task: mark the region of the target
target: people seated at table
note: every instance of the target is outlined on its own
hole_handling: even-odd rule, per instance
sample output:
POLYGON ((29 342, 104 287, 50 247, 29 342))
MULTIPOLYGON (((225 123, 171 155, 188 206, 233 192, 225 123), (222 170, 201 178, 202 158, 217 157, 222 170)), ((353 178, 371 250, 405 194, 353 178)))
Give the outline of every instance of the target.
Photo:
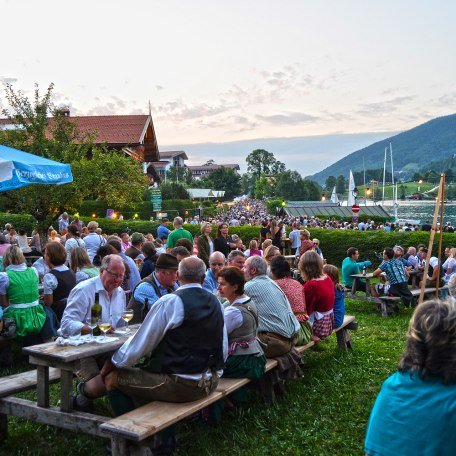
POLYGON ((69 265, 71 270, 75 273, 76 277, 76 284, 87 279, 99 276, 99 269, 93 265, 90 261, 89 257, 85 248, 83 247, 76 247, 71 250, 70 257, 70 261, 69 265))
POLYGON ((22 229, 19 229, 19 233, 16 239, 17 239, 17 244, 21 250, 25 257, 33 254, 30 246, 28 240, 26 230, 22 229))
POLYGON ((333 311, 334 307, 335 295, 334 282, 323 271, 323 261, 316 251, 311 250, 304 253, 301 257, 299 263, 299 270, 305 282, 304 287, 306 306, 309 317, 309 322, 312 327, 312 340, 317 343, 329 336, 333 330, 334 324, 334 315, 333 311))
POLYGON ((271 262, 270 269, 272 278, 274 281, 280 288, 288 299, 292 310, 297 319, 300 324, 301 328, 298 333, 295 343, 296 346, 305 345, 310 341, 311 335, 311 327, 308 321, 309 318, 307 314, 304 289, 301 283, 291 277, 291 270, 290 265, 284 256, 280 255, 274 257, 271 262))
MULTIPOLYGON (((429 260, 429 265, 427 275, 425 282, 425 287, 436 287, 438 283, 440 288, 445 284, 444 279, 444 271, 438 258, 432 255, 429 260)), ((419 285, 421 288, 423 278, 419 285)))
POLYGON ((374 297, 387 296, 389 295, 389 291, 390 285, 387 278, 386 274, 384 273, 379 276, 379 283, 373 284, 371 286, 371 295, 374 297))
POLYGON ((415 247, 411 246, 407 248, 407 252, 404 256, 404 259, 406 259, 412 267, 414 269, 418 269, 419 267, 419 259, 417 255, 417 251, 415 247))
POLYGON ((432 455, 451 456, 456 454, 456 352, 456 299, 450 298, 444 301, 432 300, 418 305, 409 324, 405 351, 399 363, 398 370, 385 381, 377 397, 368 422, 364 447, 366 456, 406 455, 432 455))
POLYGON ((143 279, 152 273, 155 269, 155 263, 158 257, 154 242, 146 241, 142 246, 141 250, 144 257, 140 274, 141 279, 143 279))
POLYGON ((66 266, 67 252, 62 244, 55 242, 48 242, 46 246, 44 259, 50 270, 43 278, 43 283, 44 301, 47 306, 51 308, 60 323, 66 305, 68 296, 76 284, 76 274, 66 266))
POLYGON ((340 279, 339 270, 336 266, 329 264, 325 264, 323 267, 323 273, 330 277, 334 284, 334 290, 335 294, 333 314, 334 314, 334 329, 339 328, 343 324, 345 312, 345 293, 344 286, 340 283, 340 279))
MULTIPOLYGON (((107 361, 101 372, 101 376, 107 389, 108 398, 116 415, 124 414, 142 403, 157 400, 169 402, 187 402, 204 398, 214 391, 222 374, 228 350, 228 343, 222 307, 215 296, 202 288, 206 267, 201 259, 194 257, 184 258, 179 265, 178 275, 181 286, 176 292, 164 296, 152 307, 145 320, 136 333, 113 354, 111 360, 107 361)), ((90 396, 95 379, 85 386, 85 393, 90 396)))
POLYGON ((266 359, 260 344, 257 338, 258 314, 255 302, 248 296, 244 292, 245 279, 242 271, 235 267, 224 267, 217 275, 219 296, 228 301, 229 305, 224 307, 224 317, 228 338, 228 358, 225 364, 223 376, 230 378, 245 378, 258 379, 264 374, 266 359))
POLYGON ((31 239, 29 244, 32 250, 32 255, 39 256, 43 255, 42 254, 42 249, 40 235, 38 229, 33 229, 31 239))
MULTIPOLYGON (((345 287, 351 289, 353 284, 354 278, 350 276, 354 274, 359 274, 364 267, 367 268, 372 264, 369 260, 358 262, 359 256, 359 250, 355 247, 350 247, 347 251, 347 257, 343 260, 341 269, 342 277, 342 281, 345 287)), ((361 291, 366 292, 366 282, 361 279, 356 279, 356 291, 361 291)))
POLYGON ((448 248, 448 254, 446 259, 442 266, 445 274, 444 277, 445 282, 448 283, 450 279, 456 272, 456 248, 448 248))
POLYGON ((228 266, 233 266, 237 267, 242 270, 246 260, 245 255, 244 253, 239 250, 233 250, 229 253, 228 258, 228 266))
POLYGON ((46 317, 45 311, 39 301, 39 279, 37 271, 31 267, 27 267, 25 258, 19 246, 13 245, 6 250, 3 255, 3 267, 6 272, 0 272, 0 290, 1 304, 4 311, 4 316, 11 318, 16 322, 16 331, 18 336, 23 337, 34 334, 38 334, 42 330, 46 317))
POLYGON ((209 268, 207 269, 205 278, 203 284, 203 289, 205 289, 213 294, 218 294, 218 282, 217 278, 218 274, 225 266, 226 261, 224 255, 220 252, 213 252, 209 259, 209 268))
POLYGON ((406 307, 411 306, 411 304, 413 297, 408 287, 408 273, 400 260, 394 258, 394 250, 388 246, 383 252, 383 261, 377 269, 373 273, 373 277, 379 277, 384 271, 390 284, 389 294, 393 296, 397 296, 401 297, 403 302, 406 307))
POLYGON ((258 312, 258 337, 264 345, 264 349, 266 357, 278 357, 290 352, 294 345, 294 340, 301 327, 299 322, 293 312, 286 296, 277 284, 266 275, 267 271, 267 264, 265 260, 258 256, 253 256, 246 260, 243 268, 244 276, 247 282, 245 285, 245 293, 255 302, 258 312))
POLYGON ((128 308, 133 309, 134 313, 132 323, 141 323, 147 313, 161 297, 174 291, 179 287, 176 283, 177 278, 178 262, 177 258, 167 252, 159 256, 155 264, 155 269, 150 275, 146 277, 134 288, 131 299, 128 304, 128 308))
POLYGON ((141 233, 135 231, 131 236, 131 243, 130 247, 125 250, 125 255, 129 257, 134 260, 141 259, 139 260, 144 260, 144 256, 141 250, 143 245, 146 240, 145 236, 141 233))
POLYGON ((210 255, 214 252, 214 241, 211 234, 212 232, 212 227, 211 223, 207 222, 202 222, 200 229, 201 233, 198 237, 197 244, 198 252, 197 256, 205 263, 206 267, 209 267, 209 259, 210 255))

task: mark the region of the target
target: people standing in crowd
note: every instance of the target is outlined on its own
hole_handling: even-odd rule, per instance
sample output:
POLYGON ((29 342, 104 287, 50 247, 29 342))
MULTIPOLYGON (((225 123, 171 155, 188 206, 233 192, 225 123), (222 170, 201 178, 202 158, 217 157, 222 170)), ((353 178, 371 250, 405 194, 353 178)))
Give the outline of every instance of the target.
POLYGON ((264 351, 267 357, 276 357, 281 356, 289 352, 293 348, 295 336, 299 331, 301 326, 294 315, 289 302, 285 295, 278 285, 266 275, 267 269, 267 264, 265 260, 258 256, 253 256, 248 258, 245 262, 243 270, 246 281, 245 292, 256 304, 258 312, 258 337, 264 345, 264 351))
POLYGON ((225 222, 219 225, 217 232, 217 236, 214 242, 214 251, 218 251, 224 254, 225 258, 229 259, 228 258, 230 251, 236 249, 236 243, 233 242, 231 238, 228 234, 228 226, 225 222))
POLYGON ((187 230, 183 228, 183 219, 180 217, 174 217, 173 224, 174 230, 169 233, 166 245, 167 250, 170 250, 175 247, 178 240, 182 238, 189 239, 193 244, 193 237, 191 233, 187 230))
POLYGON ((97 234, 96 231, 99 226, 98 222, 94 221, 90 221, 87 226, 89 234, 84 237, 84 242, 86 246, 87 252, 91 261, 93 261, 96 253, 98 249, 106 243, 106 241, 101 234, 97 234))
POLYGON ((60 234, 63 234, 63 231, 67 232, 70 224, 70 220, 67 212, 63 212, 59 217, 58 222, 58 226, 59 226, 58 230, 60 234))
POLYGON ((377 277, 384 272, 386 273, 389 283, 390 283, 389 294, 395 296, 400 296, 402 299, 405 306, 410 307, 413 297, 408 287, 408 273, 400 260, 394 258, 394 250, 388 246, 383 252, 383 261, 377 269, 373 273, 373 277, 377 277))
POLYGON ((170 231, 168 227, 169 222, 168 218, 162 218, 160 224, 157 229, 157 238, 161 239, 163 243, 166 243, 169 235, 170 231))
POLYGON ((46 245, 44 258, 46 263, 50 270, 43 278, 44 300, 45 304, 52 309, 60 323, 66 305, 68 296, 76 284, 76 274, 65 265, 67 258, 67 254, 64 246, 56 242, 51 242, 46 245))
POLYGON ((209 259, 209 264, 203 284, 203 288, 210 292, 214 294, 218 294, 218 284, 217 275, 225 266, 226 261, 224 255, 220 252, 213 252, 209 259))
POLYGON ((314 245, 314 248, 315 250, 322 259, 323 261, 324 259, 324 257, 322 251, 320 247, 320 243, 319 239, 315 238, 313 238, 312 241, 314 245))
POLYGON ((310 238, 310 233, 307 229, 304 229, 300 230, 300 237, 301 243, 299 247, 299 256, 303 255, 306 251, 315 249, 315 246, 313 242, 310 238))
POLYGON ((243 252, 242 252, 238 250, 233 250, 229 253, 228 258, 228 266, 232 266, 237 267, 242 270, 245 263, 246 258, 243 252))
MULTIPOLYGON (((359 256, 359 250, 355 247, 350 247, 347 251, 347 257, 343 260, 341 269, 342 273, 342 282, 347 289, 352 287, 354 278, 351 275, 360 273, 361 269, 369 267, 372 263, 369 261, 358 262, 359 256)), ((366 291, 366 284, 365 280, 356 280, 356 291, 366 291)))
POLYGON ((299 248, 301 244, 300 233, 300 231, 297 223, 293 221, 292 226, 292 230, 289 235, 289 238, 291 242, 291 247, 292 255, 294 255, 299 252, 299 248))
POLYGON ((128 233, 122 233, 120 237, 121 239, 121 248, 123 253, 124 253, 129 249, 127 248, 131 247, 130 237, 128 233))
POLYGON ((252 239, 249 244, 249 249, 248 249, 244 252, 246 257, 249 257, 255 255, 263 256, 263 251, 258 248, 258 242, 256 239, 252 239))
POLYGON ((48 243, 52 242, 61 243, 61 238, 58 234, 56 230, 52 229, 49 233, 48 239, 48 243))
POLYGON ((198 257, 205 263, 206 267, 209 267, 209 259, 210 255, 214 252, 214 243, 213 239, 211 235, 212 231, 212 227, 211 223, 207 222, 202 222, 200 230, 201 230, 201 234, 198 238, 197 242, 198 252, 198 257))
POLYGON ((272 219, 270 223, 268 237, 272 240, 272 244, 278 248, 282 248, 282 232, 281 228, 276 220, 272 219))
POLYGON ((414 312, 409 325, 405 351, 399 363, 398 370, 384 382, 373 406, 367 427, 364 447, 366 456, 381 456, 405 454, 412 455, 432 455, 451 456, 456 454, 456 367, 456 299, 450 298, 444 301, 432 300, 420 304, 414 312))
POLYGON ((319 255, 313 250, 304 253, 301 257, 299 263, 299 270, 302 276, 305 281, 304 288, 307 311, 309 316, 309 322, 312 327, 312 341, 319 342, 329 336, 333 330, 334 322, 334 316, 333 312, 335 297, 334 282, 323 271, 323 261, 319 255))

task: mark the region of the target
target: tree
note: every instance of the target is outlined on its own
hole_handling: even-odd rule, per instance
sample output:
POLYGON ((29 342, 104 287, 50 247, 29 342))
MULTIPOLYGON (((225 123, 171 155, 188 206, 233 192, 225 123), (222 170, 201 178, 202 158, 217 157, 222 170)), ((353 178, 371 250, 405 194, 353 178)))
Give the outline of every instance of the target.
POLYGON ((256 180, 255 184, 254 195, 258 199, 262 199, 271 197, 275 195, 274 189, 275 183, 275 178, 263 176, 256 180))
POLYGON ((273 169, 277 162, 273 154, 263 149, 256 149, 249 154, 246 159, 248 172, 255 176, 258 180, 263 174, 273 174, 273 169))
POLYGON ((171 166, 166 173, 166 181, 177 182, 181 182, 186 184, 190 184, 193 179, 191 171, 185 166, 171 166))
POLYGON ((305 185, 304 181, 299 173, 296 171, 287 170, 287 171, 281 173, 276 176, 275 189, 275 195, 285 200, 292 200, 301 201, 308 200, 308 192, 305 185))
POLYGON ((94 195, 109 199, 110 205, 119 205, 125 201, 132 202, 136 199, 140 200, 147 180, 142 174, 138 163, 115 152, 109 153, 103 148, 99 149, 93 143, 93 137, 83 137, 69 118, 62 116, 52 103, 53 84, 50 84, 45 93, 41 95, 38 85, 35 85, 34 97, 32 102, 20 91, 15 91, 11 85, 6 85, 6 98, 10 107, 2 112, 19 128, 0 132, 0 143, 53 160, 71 164, 74 179, 71 184, 30 186, 8 192, 8 209, 33 215, 39 223, 39 228, 44 235, 49 227, 63 210, 76 211, 84 198, 94 195), (92 155, 96 161, 87 159, 88 155, 92 155))
POLYGON ((337 178, 336 185, 336 192, 341 195, 345 193, 346 185, 345 178, 343 175, 339 175, 337 178))
POLYGON ((326 190, 331 191, 333 189, 337 182, 337 180, 335 176, 328 176, 325 182, 325 186, 326 190))
POLYGON ((253 197, 254 196, 254 192, 256 179, 252 174, 248 173, 244 173, 241 177, 241 194, 246 195, 253 197))
POLYGON ((162 200, 175 199, 190 199, 190 194, 182 183, 171 182, 161 183, 159 187, 162 193, 162 200))
POLYGON ((221 167, 214 170, 202 181, 206 183, 206 185, 215 190, 220 190, 225 191, 225 198, 231 199, 241 194, 241 177, 234 171, 230 168, 221 167))
POLYGON ((307 200, 312 201, 320 201, 321 197, 322 190, 320 186, 315 182, 311 180, 307 179, 303 179, 304 186, 306 190, 307 194, 307 200))
POLYGON ((215 164, 215 161, 212 159, 211 159, 207 161, 206 162, 203 166, 210 166, 215 164))
POLYGON ((399 188, 400 188, 400 198, 401 200, 405 200, 406 198, 406 189, 404 185, 402 183, 399 188))

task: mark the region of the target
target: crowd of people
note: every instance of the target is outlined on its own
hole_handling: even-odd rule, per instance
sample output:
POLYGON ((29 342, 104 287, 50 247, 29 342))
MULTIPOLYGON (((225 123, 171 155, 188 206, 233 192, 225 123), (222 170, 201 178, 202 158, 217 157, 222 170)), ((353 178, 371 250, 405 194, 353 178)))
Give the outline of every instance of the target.
MULTIPOLYGON (((85 227, 78 218, 70 223, 67 213, 59 219, 59 232, 50 231, 47 243, 35 245, 36 232, 29 240, 25 232, 17 236, 11 224, 0 237, 0 254, 4 272, 0 272, 0 295, 4 320, 14 324, 23 345, 45 342, 59 336, 66 338, 89 334, 93 331, 93 314, 96 306, 99 319, 108 322, 112 331, 124 325, 123 312, 131 309, 134 323, 141 324, 136 333, 109 359, 88 359, 74 370, 78 383, 73 405, 76 410, 93 412, 93 400, 106 394, 116 415, 126 413, 145 401, 156 400, 183 402, 199 399, 209 394, 216 388, 220 377, 260 379, 264 372, 267 357, 281 358, 286 365, 287 378, 300 377, 299 357, 294 347, 313 341, 318 344, 343 323, 345 308, 345 288, 352 287, 351 275, 371 266, 369 261, 360 261, 357 247, 350 247, 341 268, 326 263, 318 239, 312 239, 302 220, 263 220, 260 235, 246 247, 238 236, 227 234, 233 220, 249 223, 256 217, 264 217, 263 208, 258 202, 251 201, 249 207, 234 205, 227 219, 218 223, 216 236, 212 237, 214 220, 201 222, 197 238, 184 228, 181 216, 172 221, 162 219, 156 235, 137 233, 105 236, 94 220, 85 227), (284 229, 289 222, 291 229, 290 237, 300 279, 293 278, 292 264, 282 255, 284 229), (26 264, 31 253, 38 257, 31 267, 26 264)), ((401 296, 407 306, 411 303, 409 279, 418 287, 422 280, 430 287, 440 280, 450 283, 450 292, 456 294, 456 248, 447 248, 445 261, 431 256, 428 277, 423 277, 426 246, 408 247, 406 254, 401 246, 384 248, 383 260, 373 274, 383 279, 372 292, 401 296)), ((0 340, 1 364, 11 366, 10 339, 0 340)), ((376 429, 382 427, 371 417, 368 448, 377 451, 376 429)), ((405 357, 399 372, 415 371, 414 361, 412 355, 405 357)), ((229 399, 231 406, 241 405, 245 397, 242 391, 229 399)), ((163 445, 172 449, 175 443, 173 436, 162 441, 163 445)), ((426 370, 420 380, 425 381, 428 374, 426 370)), ((359 289, 366 284, 359 280, 359 289)))

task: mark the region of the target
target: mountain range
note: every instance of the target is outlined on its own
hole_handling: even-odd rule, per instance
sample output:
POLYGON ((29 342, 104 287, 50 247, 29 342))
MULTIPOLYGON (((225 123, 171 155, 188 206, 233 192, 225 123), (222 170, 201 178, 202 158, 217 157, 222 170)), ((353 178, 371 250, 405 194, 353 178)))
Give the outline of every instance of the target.
MULTIPOLYGON (((348 178, 349 170, 362 172, 364 163, 364 169, 376 169, 383 168, 385 148, 392 147, 394 163, 394 171, 406 180, 411 178, 414 172, 433 169, 438 172, 443 171, 455 163, 453 157, 456 153, 456 114, 436 118, 404 132, 388 137, 356 151, 335 162, 321 171, 307 177, 323 185, 327 177, 342 175, 348 178)), ((391 171, 391 160, 388 152, 387 159, 387 170, 391 171)))

